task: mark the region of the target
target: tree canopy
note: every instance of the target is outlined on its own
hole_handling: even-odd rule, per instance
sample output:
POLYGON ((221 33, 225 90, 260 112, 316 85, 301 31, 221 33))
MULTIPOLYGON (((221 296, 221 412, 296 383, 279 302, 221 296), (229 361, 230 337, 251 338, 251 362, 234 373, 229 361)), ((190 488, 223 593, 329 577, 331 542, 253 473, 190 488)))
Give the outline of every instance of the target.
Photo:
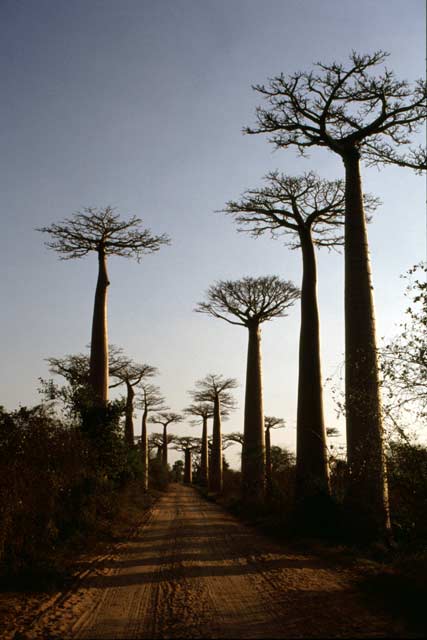
POLYGON ((67 259, 82 258, 92 251, 102 251, 107 255, 114 255, 124 257, 134 257, 139 263, 143 254, 158 251, 163 244, 169 244, 170 240, 167 235, 153 236, 149 230, 142 228, 142 220, 134 215, 127 220, 122 220, 112 207, 108 206, 103 209, 88 207, 59 223, 54 223, 47 227, 43 227, 36 229, 43 233, 47 233, 53 238, 45 243, 47 247, 58 252, 61 259, 67 259))
POLYGON ((282 280, 277 276, 266 276, 257 278, 247 277, 234 281, 219 281, 208 289, 206 296, 208 301, 199 303, 195 310, 200 313, 206 313, 215 317, 225 320, 231 324, 247 326, 253 323, 260 323, 277 317, 286 315, 286 310, 300 297, 300 291, 291 282, 282 280), (233 320, 229 317, 236 318, 240 321, 233 320))

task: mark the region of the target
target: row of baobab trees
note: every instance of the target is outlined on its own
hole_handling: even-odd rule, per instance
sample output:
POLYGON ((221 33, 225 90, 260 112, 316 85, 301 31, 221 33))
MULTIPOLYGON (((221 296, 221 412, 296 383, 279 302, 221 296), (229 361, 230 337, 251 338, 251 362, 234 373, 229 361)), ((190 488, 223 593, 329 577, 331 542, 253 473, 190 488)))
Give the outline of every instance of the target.
MULTIPOLYGON (((394 73, 385 67, 387 53, 380 51, 362 56, 352 51, 347 63, 316 64, 313 70, 275 77, 253 88, 264 100, 264 106, 257 108, 255 125, 244 130, 248 134, 265 134, 276 149, 295 149, 303 155, 312 147, 319 147, 337 155, 342 160, 344 176, 333 180, 321 179, 313 170, 298 176, 284 175, 278 171, 268 173, 262 186, 246 190, 240 200, 228 202, 223 210, 235 219, 239 228, 257 237, 265 233, 280 237, 302 252, 302 283, 300 291, 291 283, 274 276, 218 282, 210 287, 205 300, 196 310, 247 328, 249 337, 247 367, 242 468, 242 491, 248 499, 262 499, 265 488, 265 445, 263 420, 260 336, 261 323, 281 315, 299 298, 301 311, 298 387, 296 500, 300 504, 313 504, 312 497, 330 495, 323 407, 315 248, 343 246, 345 269, 345 342, 346 418, 348 474, 348 503, 369 537, 386 536, 391 533, 383 445, 382 413, 378 370, 374 306, 366 224, 379 203, 376 197, 363 193, 360 166, 362 159, 368 165, 392 164, 420 171, 426 168, 426 155, 423 149, 410 147, 414 134, 426 120, 426 83, 420 79, 413 84, 396 79, 394 73)), ((79 258, 94 250, 100 259, 93 318, 90 363, 90 384, 100 405, 108 401, 108 353, 106 305, 108 287, 107 256, 137 257, 156 251, 170 240, 164 235, 156 237, 142 227, 138 217, 123 222, 109 207, 102 210, 88 209, 61 223, 41 228, 52 237, 47 244, 65 258, 79 258)), ((217 491, 221 490, 219 453, 221 412, 232 384, 229 379, 217 378, 205 396, 213 408, 213 436, 212 467, 218 471, 217 491)))

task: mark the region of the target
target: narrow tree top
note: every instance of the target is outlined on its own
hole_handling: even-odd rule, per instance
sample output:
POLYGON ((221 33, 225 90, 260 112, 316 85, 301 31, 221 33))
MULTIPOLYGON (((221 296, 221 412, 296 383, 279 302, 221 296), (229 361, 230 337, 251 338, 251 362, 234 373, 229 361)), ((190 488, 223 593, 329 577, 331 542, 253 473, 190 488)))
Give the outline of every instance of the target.
POLYGON ((229 391, 237 387, 237 380, 233 378, 226 378, 221 375, 215 374, 208 374, 206 377, 200 380, 196 381, 195 385, 197 390, 191 393, 195 402, 200 403, 210 403, 215 402, 216 399, 220 399, 222 408, 229 409, 236 409, 236 404, 229 391))
POLYGON ((140 383, 139 387, 141 391, 138 397, 138 405, 141 409, 145 410, 152 409, 150 410, 161 411, 169 409, 165 405, 165 399, 162 395, 158 386, 143 381, 140 383))
POLYGON ((266 416, 265 415, 264 420, 265 429, 278 428, 282 428, 286 426, 285 423, 284 419, 275 417, 273 416, 266 416))
POLYGON ((187 450, 195 450, 200 449, 201 443, 201 439, 197 437, 187 436, 173 436, 172 442, 173 446, 172 448, 178 451, 184 452, 187 450))
POLYGON ((266 276, 257 278, 247 277, 234 281, 219 281, 207 290, 207 302, 199 303, 194 311, 208 314, 227 321, 231 324, 246 326, 256 325, 276 317, 285 316, 288 308, 292 306, 300 296, 300 290, 290 282, 282 280, 276 276, 266 276))
POLYGON ((124 383, 133 386, 137 385, 145 378, 155 376, 158 372, 157 368, 147 364, 134 362, 130 359, 124 358, 121 367, 117 367, 112 373, 113 376, 118 379, 118 383, 109 386, 114 387, 119 386, 124 383))
POLYGON ((316 63, 316 71, 298 72, 286 77, 282 74, 269 79, 268 85, 254 85, 254 89, 264 97, 268 104, 267 108, 257 108, 257 126, 245 128, 247 133, 271 133, 269 140, 277 147, 297 146, 302 155, 308 147, 316 145, 326 147, 342 155, 359 150, 370 163, 389 162, 410 166, 418 170, 425 167, 425 151, 418 149, 408 150, 412 135, 426 118, 426 83, 420 79, 412 86, 406 81, 398 81, 393 73, 384 66, 388 54, 382 51, 371 54, 360 55, 353 51, 347 65, 335 62, 328 64, 316 63), (381 67, 377 75, 371 73, 377 66, 381 67), (400 150, 406 146, 406 153, 400 150), (399 147, 399 154, 394 150, 399 147))
POLYGON ((223 434, 223 441, 226 443, 243 445, 244 441, 244 434, 240 432, 230 432, 232 433, 223 434))
POLYGON ((162 424, 163 426, 167 426, 172 423, 178 423, 183 421, 183 416, 179 414, 172 412, 168 412, 160 412, 152 416, 149 420, 150 422, 158 424, 162 424))
POLYGON ((48 233, 52 239, 45 243, 47 247, 57 251, 62 259, 82 258, 91 251, 102 252, 107 255, 114 255, 124 257, 134 257, 139 262, 144 254, 158 251, 163 244, 169 244, 170 240, 167 235, 153 236, 149 230, 142 228, 142 220, 134 215, 128 220, 122 220, 112 207, 101 209, 89 207, 79 212, 59 223, 37 229, 43 233, 48 233))

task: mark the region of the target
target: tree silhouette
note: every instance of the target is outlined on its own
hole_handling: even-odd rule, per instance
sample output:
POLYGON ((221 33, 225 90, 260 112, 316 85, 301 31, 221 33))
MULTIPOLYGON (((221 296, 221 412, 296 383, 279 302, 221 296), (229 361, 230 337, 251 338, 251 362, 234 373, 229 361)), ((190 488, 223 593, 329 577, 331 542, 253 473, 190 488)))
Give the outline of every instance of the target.
POLYGON ((58 252, 61 259, 81 258, 92 252, 96 252, 98 257, 98 277, 95 296, 92 327, 89 382, 93 390, 96 403, 100 406, 105 406, 108 400, 108 348, 107 325, 107 289, 110 283, 107 271, 107 256, 112 255, 128 258, 133 257, 139 262, 144 254, 158 251, 163 244, 170 243, 167 235, 153 236, 149 230, 141 228, 142 220, 134 216, 127 220, 122 220, 112 207, 101 209, 89 207, 65 220, 36 230, 50 235, 51 240, 46 242, 46 246, 58 252))
POLYGON ((183 421, 183 416, 179 414, 171 412, 164 411, 158 413, 151 417, 148 421, 155 424, 161 424, 163 427, 163 436, 162 459, 162 465, 166 468, 168 464, 168 438, 167 429, 169 425, 175 423, 179 423, 183 421))
POLYGON ((223 443, 236 444, 240 444, 243 448, 244 438, 244 434, 241 432, 229 432, 231 433, 224 434, 223 437, 223 443))
MULTIPOLYGON (((297 430, 297 453, 296 498, 298 502, 318 494, 329 494, 329 484, 322 391, 319 321, 317 294, 317 271, 315 246, 333 248, 343 244, 343 233, 345 202, 344 182, 340 180, 321 180, 313 171, 298 177, 287 176, 274 171, 265 177, 266 187, 247 190, 240 201, 229 201, 224 212, 233 215, 241 231, 247 231, 256 237, 267 232, 274 237, 284 236, 292 248, 300 248, 302 253, 301 321, 299 355, 297 430)), ((371 196, 365 196, 365 202, 371 211, 378 201, 371 196)))
MULTIPOLYGON (((214 414, 213 409, 213 403, 200 402, 198 403, 193 403, 184 409, 184 413, 190 416, 194 416, 200 418, 202 422, 201 452, 200 465, 200 483, 204 486, 208 486, 209 468, 208 443, 208 419, 213 418, 214 414)), ((228 416, 227 410, 223 408, 221 411, 221 417, 224 418, 228 416)), ((193 421, 192 424, 198 424, 198 421, 193 421)))
POLYGON ((407 151, 412 136, 426 118, 426 83, 420 80, 412 87, 407 81, 398 81, 392 72, 385 69, 375 77, 371 70, 386 61, 387 53, 379 51, 371 55, 362 55, 352 52, 348 66, 334 62, 330 64, 317 63, 317 72, 298 72, 287 78, 282 74, 269 80, 268 85, 257 85, 253 88, 264 97, 268 106, 257 110, 257 126, 245 128, 249 134, 266 133, 276 148, 296 147, 302 155, 312 146, 324 147, 340 156, 345 168, 345 313, 347 442, 350 473, 348 500, 365 535, 372 538, 388 533, 390 526, 384 460, 375 327, 369 255, 360 171, 360 158, 365 159, 368 164, 394 163, 399 164, 411 163, 417 151, 407 151))
POLYGON ((129 447, 134 447, 134 426, 133 422, 135 387, 140 384, 143 379, 155 376, 158 372, 157 368, 146 364, 135 363, 130 359, 124 358, 121 366, 112 372, 112 375, 120 381, 115 384, 110 384, 110 388, 112 388, 125 384, 126 388, 125 430, 125 439, 129 447))
POLYGON ((282 418, 278 418, 273 416, 264 416, 265 435, 266 455, 266 491, 268 495, 271 495, 272 489, 272 457, 271 453, 272 449, 271 444, 271 435, 270 433, 271 429, 281 428, 285 428, 285 422, 282 418))
MULTIPOLYGON (((43 393, 50 400, 60 400, 71 417, 82 418, 82 411, 85 406, 92 401, 93 396, 89 381, 90 361, 89 354, 83 353, 69 354, 62 357, 52 357, 45 359, 48 363, 50 373, 61 376, 66 380, 67 385, 61 386, 55 384, 52 380, 46 381, 40 378, 43 388, 43 393)), ((114 376, 121 368, 125 361, 122 348, 109 344, 109 375, 114 376)))
POLYGON ((184 470, 184 483, 188 484, 192 484, 192 454, 194 450, 199 450, 201 446, 201 439, 196 437, 186 436, 174 436, 173 441, 173 447, 175 450, 183 452, 185 457, 184 470))
POLYGON ((144 491, 147 491, 149 478, 148 471, 148 460, 149 448, 147 428, 147 424, 148 416, 150 411, 159 411, 166 410, 165 401, 164 397, 161 395, 159 387, 143 381, 140 385, 140 393, 137 398, 137 405, 143 412, 142 416, 140 445, 143 470, 142 474, 143 480, 143 487, 144 491))
POLYGON ((222 447, 221 418, 223 410, 233 410, 235 407, 235 403, 229 391, 237 387, 237 380, 230 378, 226 378, 217 374, 209 374, 203 379, 199 380, 195 383, 196 391, 192 393, 195 403, 211 403, 213 406, 213 422, 212 447, 209 471, 209 490, 215 493, 220 494, 223 488, 223 468, 222 447))
POLYGON ((207 302, 199 303, 195 310, 225 320, 231 324, 247 327, 249 335, 247 358, 244 423, 244 439, 242 455, 242 496, 245 501, 259 501, 263 499, 265 490, 265 456, 264 423, 262 388, 261 341, 261 324, 276 317, 286 316, 286 311, 300 296, 299 290, 290 282, 281 280, 276 275, 256 278, 247 277, 236 281, 219 281, 207 290, 207 302))

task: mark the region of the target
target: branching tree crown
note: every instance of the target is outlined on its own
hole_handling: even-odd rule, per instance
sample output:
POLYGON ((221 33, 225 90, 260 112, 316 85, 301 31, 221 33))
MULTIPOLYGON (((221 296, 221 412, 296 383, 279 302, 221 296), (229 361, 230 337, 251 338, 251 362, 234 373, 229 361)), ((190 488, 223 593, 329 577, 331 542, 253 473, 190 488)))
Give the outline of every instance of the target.
POLYGON ((165 398, 161 394, 160 389, 158 386, 142 381, 139 386, 140 392, 137 398, 137 406, 141 409, 156 411, 162 411, 169 409, 165 405, 165 398))
POLYGON ((112 207, 109 206, 103 209, 89 207, 60 223, 55 223, 47 227, 37 228, 38 231, 49 234, 52 239, 45 243, 47 247, 57 251, 64 260, 84 257, 91 251, 102 252, 106 255, 114 255, 124 257, 134 257, 139 263, 143 254, 158 251, 163 244, 169 244, 170 240, 167 235, 153 236, 149 230, 141 228, 142 220, 134 215, 128 220, 122 220, 112 207))
MULTIPOLYGON (((200 418, 199 420, 196 419, 191 421, 190 425, 195 425, 200 423, 200 419, 209 419, 213 417, 214 413, 213 407, 212 403, 206 402, 197 402, 190 405, 183 410, 186 415, 190 416, 194 416, 200 418)), ((221 417, 226 419, 229 415, 229 413, 225 407, 221 408, 221 417)))
POLYGON ((195 402, 212 403, 219 397, 221 401, 221 406, 222 408, 231 410, 236 408, 236 404, 229 391, 237 387, 237 381, 232 378, 225 378, 221 375, 215 374, 208 374, 205 378, 195 382, 196 391, 191 393, 195 402))
POLYGON ((110 375, 118 379, 117 383, 110 385, 110 389, 124 384, 127 384, 133 387, 141 383, 144 378, 155 376, 158 371, 156 367, 143 363, 136 363, 129 359, 123 359, 122 365, 112 371, 110 370, 110 375))
MULTIPOLYGON (((291 248, 298 248, 301 244, 301 233, 307 230, 313 233, 313 242, 318 246, 335 247, 343 244, 343 235, 342 228, 344 224, 345 201, 344 180, 321 180, 316 173, 311 171, 297 177, 281 174, 277 171, 271 171, 264 177, 266 187, 244 191, 241 201, 229 201, 223 211, 234 216, 240 231, 247 231, 256 238, 268 231, 273 238, 285 234, 291 237, 289 244, 291 248)), ((379 203, 378 199, 369 195, 365 195, 364 201, 367 212, 374 210, 379 203)))
POLYGON ((280 428, 284 428, 286 425, 285 420, 281 418, 279 418, 272 416, 265 416, 264 419, 264 423, 265 429, 280 428))
POLYGON ((187 450, 199 450, 201 446, 201 439, 197 437, 187 436, 173 436, 172 443, 173 444, 172 448, 178 451, 184 452, 187 450))
POLYGON ((243 326, 258 324, 276 317, 285 316, 287 309, 300 297, 300 291, 290 282, 282 280, 276 275, 256 278, 246 277, 236 281, 219 281, 208 289, 207 296, 208 301, 198 304, 195 310, 225 320, 231 324, 243 326))
POLYGON ((270 133, 269 140, 278 148, 296 146, 302 154, 311 146, 324 146, 343 156, 356 149, 369 164, 384 163, 394 163, 420 170, 426 168, 426 151, 420 148, 407 149, 412 137, 426 118, 426 82, 418 79, 412 87, 407 81, 398 81, 393 73, 384 66, 388 53, 381 51, 370 54, 360 55, 353 51, 348 66, 334 62, 330 64, 316 63, 317 72, 298 72, 287 77, 282 74, 270 79, 268 85, 258 84, 253 87, 268 102, 268 108, 257 108, 257 126, 244 129, 248 133, 270 133), (370 72, 377 66, 382 66, 382 72, 375 76, 370 72))
POLYGON ((172 423, 178 423, 182 422, 184 418, 181 414, 176 414, 178 413, 163 411, 165 412, 160 412, 156 414, 149 418, 149 422, 162 425, 165 427, 172 423))

